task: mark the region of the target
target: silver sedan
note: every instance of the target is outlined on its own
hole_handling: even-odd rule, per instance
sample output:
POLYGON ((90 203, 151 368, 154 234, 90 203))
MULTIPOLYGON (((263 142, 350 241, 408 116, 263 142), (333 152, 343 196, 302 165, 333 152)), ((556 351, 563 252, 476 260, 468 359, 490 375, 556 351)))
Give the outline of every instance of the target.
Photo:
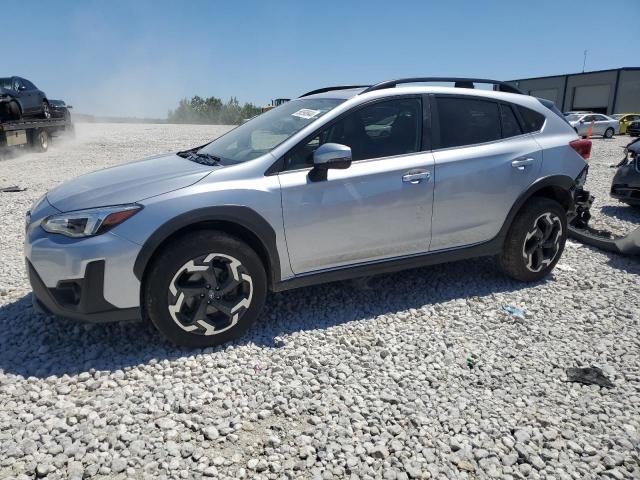
POLYGON ((580 136, 586 136, 592 124, 593 126, 591 135, 603 136, 605 138, 612 138, 614 134, 619 134, 619 121, 602 114, 572 114, 565 117, 565 118, 580 136))

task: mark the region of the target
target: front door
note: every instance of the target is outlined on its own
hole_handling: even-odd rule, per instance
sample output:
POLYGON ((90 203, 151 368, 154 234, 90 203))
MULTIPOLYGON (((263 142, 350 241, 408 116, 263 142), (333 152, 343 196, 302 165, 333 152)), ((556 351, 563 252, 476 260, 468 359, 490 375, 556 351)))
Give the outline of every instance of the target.
POLYGON ((427 252, 429 248, 433 191, 433 154, 422 151, 422 100, 418 97, 400 97, 367 105, 352 112, 321 130, 292 150, 285 158, 285 170, 279 174, 281 186, 285 234, 292 270, 297 274, 371 261, 427 252), (327 180, 311 181, 309 175, 314 151, 319 145, 330 142, 351 146, 353 162, 346 170, 328 170, 327 180))
POLYGON ((14 77, 13 82, 13 89, 17 98, 18 98, 22 108, 23 114, 28 115, 34 112, 33 98, 31 94, 34 92, 29 91, 26 85, 23 80, 17 77, 14 77))

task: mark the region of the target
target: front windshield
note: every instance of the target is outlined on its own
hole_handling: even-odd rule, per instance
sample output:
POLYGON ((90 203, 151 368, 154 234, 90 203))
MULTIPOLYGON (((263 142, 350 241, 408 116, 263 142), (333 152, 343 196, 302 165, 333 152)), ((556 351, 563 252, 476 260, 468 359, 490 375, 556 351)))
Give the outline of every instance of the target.
POLYGON ((578 121, 584 115, 575 114, 571 114, 566 117, 566 120, 570 122, 573 121, 578 121))
POLYGON ((259 115, 246 123, 239 126, 199 150, 197 154, 207 154, 218 158, 222 164, 235 164, 254 159, 267 153, 303 128, 343 102, 343 99, 320 99, 304 98, 286 103, 259 115))

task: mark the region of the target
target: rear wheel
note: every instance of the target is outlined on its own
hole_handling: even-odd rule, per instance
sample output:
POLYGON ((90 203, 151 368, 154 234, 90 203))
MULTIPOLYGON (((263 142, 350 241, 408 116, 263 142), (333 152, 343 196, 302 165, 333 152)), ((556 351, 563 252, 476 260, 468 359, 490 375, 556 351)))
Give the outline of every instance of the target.
POLYGON ((550 273, 562 255, 567 237, 567 222, 565 209, 557 202, 547 198, 532 198, 519 213, 510 228, 504 243, 502 254, 497 259, 499 267, 509 276, 517 280, 527 282, 540 280, 550 273))
POLYGON ((51 118, 51 111, 50 106, 47 100, 43 100, 42 105, 42 114, 43 118, 47 119, 51 118))
POLYGON ((604 133, 604 138, 610 139, 611 138, 614 136, 614 129, 610 127, 606 129, 604 133))
POLYGON ((50 138, 48 132, 45 130, 36 130, 33 134, 32 145, 33 149, 38 152, 45 152, 48 150, 49 142, 50 138))
POLYGON ((144 296, 146 310, 152 322, 160 332, 175 344, 188 347, 206 347, 221 344, 244 334, 260 314, 266 297, 267 285, 265 269, 258 255, 239 239, 218 231, 199 231, 172 242, 159 254, 146 276, 144 296))

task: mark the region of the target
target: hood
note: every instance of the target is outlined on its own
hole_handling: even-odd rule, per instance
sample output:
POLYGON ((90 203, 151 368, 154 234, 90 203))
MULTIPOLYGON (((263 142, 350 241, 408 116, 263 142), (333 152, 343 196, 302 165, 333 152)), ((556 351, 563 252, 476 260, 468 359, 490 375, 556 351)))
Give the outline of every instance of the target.
POLYGON ((88 208, 133 203, 154 196, 189 186, 197 182, 219 167, 214 167, 196 163, 173 154, 155 156, 142 160, 109 168, 83 175, 62 184, 47 193, 47 199, 55 208, 63 212, 88 208))

